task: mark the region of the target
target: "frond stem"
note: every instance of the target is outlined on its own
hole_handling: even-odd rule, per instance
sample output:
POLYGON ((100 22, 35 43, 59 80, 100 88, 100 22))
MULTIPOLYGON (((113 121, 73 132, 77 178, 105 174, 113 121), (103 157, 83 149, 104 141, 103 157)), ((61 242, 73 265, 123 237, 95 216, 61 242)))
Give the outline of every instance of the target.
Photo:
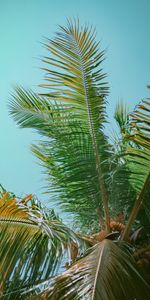
POLYGON ((133 224, 137 216, 140 209, 143 204, 145 191, 150 181, 150 172, 149 172, 145 182, 141 191, 134 205, 130 215, 129 218, 128 223, 127 223, 124 231, 122 236, 122 240, 126 240, 126 242, 129 238, 130 231, 133 224))
POLYGON ((106 228, 106 229, 109 234, 110 230, 110 217, 108 203, 108 199, 109 201, 108 195, 105 184, 102 174, 101 163, 98 149, 97 140, 95 135, 94 124, 92 116, 91 107, 90 107, 88 91, 88 87, 85 69, 81 51, 79 46, 76 40, 72 34, 73 43, 74 41, 78 54, 82 71, 83 85, 85 94, 85 98, 86 102, 87 112, 89 124, 93 147, 96 161, 96 166, 98 177, 99 184, 101 193, 104 211, 105 216, 106 228))

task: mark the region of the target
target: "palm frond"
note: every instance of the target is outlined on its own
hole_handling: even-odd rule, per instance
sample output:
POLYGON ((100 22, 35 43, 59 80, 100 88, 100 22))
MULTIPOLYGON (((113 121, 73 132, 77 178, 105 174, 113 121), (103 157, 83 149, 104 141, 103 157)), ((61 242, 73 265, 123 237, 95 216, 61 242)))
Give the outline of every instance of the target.
MULTIPOLYGON (((150 122, 149 123, 150 113, 150 107, 149 109, 150 103, 148 98, 147 100, 143 100, 136 108, 134 112, 131 116, 130 123, 131 128, 131 132, 129 136, 127 136, 127 139, 132 142, 133 146, 128 148, 127 153, 131 163, 132 165, 134 160, 135 175, 137 172, 138 174, 138 167, 140 167, 139 185, 136 185, 136 179, 135 182, 135 186, 137 191, 140 191, 143 184, 149 173, 150 161, 150 130, 149 126, 150 122), (136 162, 135 160, 136 157, 136 162)), ((133 183, 134 181, 134 171, 133 173, 133 183)))
POLYGON ((54 299, 65 300, 86 299, 101 300, 124 300, 128 299, 135 300, 148 299, 150 288, 138 271, 132 256, 129 252, 127 244, 121 243, 115 243, 105 239, 104 241, 96 245, 87 252, 86 256, 77 262, 67 271, 63 274, 57 277, 47 291, 35 296, 37 298, 31 297, 31 299, 43 300, 48 299, 52 300, 54 299))
POLYGON ((49 82, 45 85, 49 90, 48 95, 59 101, 65 103, 67 100, 67 105, 71 105, 72 109, 79 119, 90 136, 94 153, 99 189, 101 194, 104 211, 106 219, 106 226, 109 231, 109 221, 108 194, 103 176, 102 163, 98 140, 99 132, 103 127, 104 122, 106 119, 105 104, 106 106, 106 97, 108 90, 108 88, 103 80, 106 75, 102 73, 101 69, 98 70, 97 67, 100 66, 103 60, 104 52, 98 52, 98 45, 95 41, 95 33, 92 28, 88 29, 87 27, 81 28, 79 22, 74 22, 68 21, 68 27, 61 27, 61 32, 57 33, 55 39, 49 40, 46 46, 49 51, 56 58, 50 57, 44 59, 48 66, 57 66, 57 70, 55 71, 51 68, 47 68, 43 69, 47 72, 46 80, 49 82), (57 85, 57 93, 56 90, 55 85, 57 85))
POLYGON ((70 251, 71 241, 76 240, 75 235, 64 225, 50 214, 47 209, 44 214, 44 212, 39 205, 32 200, 32 206, 25 205, 17 202, 15 198, 10 198, 9 193, 5 193, 0 200, 0 277, 0 291, 3 296, 3 299, 21 299, 21 291, 27 289, 40 282, 49 278, 58 272, 58 269, 62 261, 64 254, 68 248, 68 254, 70 251))
POLYGON ((139 211, 143 205, 150 209, 149 203, 150 203, 149 199, 150 185, 150 125, 149 127, 150 121, 150 99, 142 101, 136 108, 132 115, 131 114, 130 123, 131 129, 130 133, 127 137, 131 144, 127 149, 126 153, 128 162, 128 166, 130 170, 130 176, 129 178, 132 185, 136 191, 137 197, 135 203, 131 212, 129 220, 124 233, 124 238, 127 239, 129 235, 129 232, 133 223, 139 212, 139 211))
POLYGON ((110 205, 111 215, 115 216, 119 213, 123 211, 127 220, 129 215, 129 214, 136 198, 136 192, 134 187, 130 181, 131 170, 128 165, 128 161, 125 155, 124 155, 129 147, 131 143, 130 141, 126 139, 126 136, 130 134, 131 129, 129 125, 129 110, 125 103, 119 101, 116 106, 114 116, 114 118, 118 126, 117 132, 113 141, 113 153, 111 161, 112 166, 111 169, 112 179, 110 183, 110 190, 111 188, 110 199, 109 201, 110 205))
MULTIPOLYGON (((43 85, 48 89, 47 94, 38 96, 31 92, 18 88, 10 105, 10 111, 14 118, 21 127, 31 127, 37 129, 40 133, 48 138, 45 143, 41 143, 40 147, 40 151, 34 147, 34 151, 40 158, 43 162, 49 175, 49 179, 56 177, 53 173, 60 174, 62 185, 56 178, 55 187, 59 190, 64 190, 64 203, 69 199, 78 202, 78 198, 77 191, 80 191, 80 200, 83 204, 85 199, 82 200, 82 195, 87 191, 85 196, 88 206, 94 205, 94 209, 101 212, 100 220, 105 212, 107 228, 109 229, 109 214, 108 205, 109 189, 106 188, 106 182, 109 176, 109 169, 108 158, 110 158, 110 148, 102 129, 106 120, 106 114, 105 109, 108 90, 107 84, 104 82, 105 74, 99 68, 103 61, 104 51, 99 52, 98 44, 95 41, 95 34, 93 28, 84 27, 80 26, 78 22, 73 23, 69 20, 67 27, 60 27, 61 31, 57 33, 55 39, 47 41, 46 46, 49 52, 49 56, 43 59, 47 66, 45 69, 47 83, 43 85)), ((81 215, 77 208, 77 214, 81 215)))

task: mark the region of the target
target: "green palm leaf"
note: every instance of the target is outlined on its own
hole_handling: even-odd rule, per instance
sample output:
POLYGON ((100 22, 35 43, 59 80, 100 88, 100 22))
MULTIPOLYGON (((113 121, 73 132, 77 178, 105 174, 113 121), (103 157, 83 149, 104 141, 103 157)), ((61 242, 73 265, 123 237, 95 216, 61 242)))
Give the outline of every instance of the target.
POLYGON ((150 125, 149 127, 150 121, 150 104, 149 99, 144 100, 137 106, 130 119, 130 134, 126 138, 130 143, 128 148, 126 152, 128 164, 128 167, 130 171, 129 175, 129 179, 136 192, 137 197, 135 203, 131 212, 130 217, 123 236, 126 240, 128 238, 131 227, 140 210, 143 205, 149 210, 150 208, 149 204, 150 180, 150 125))
MULTIPOLYGON (((46 46, 50 55, 43 60, 48 65, 45 69, 47 83, 43 85, 48 89, 48 93, 40 97, 29 91, 18 89, 10 106, 10 111, 19 125, 23 127, 31 127, 37 129, 39 133, 49 138, 45 143, 41 143, 39 150, 34 147, 34 151, 43 162, 49 175, 49 179, 56 178, 53 174, 64 174, 60 179, 56 180, 54 186, 57 191, 63 191, 63 203, 73 200, 76 205, 76 213, 80 215, 78 202, 85 203, 92 207, 94 204, 95 211, 99 212, 98 216, 102 226, 103 210, 105 215, 107 228, 109 231, 109 215, 108 204, 109 190, 106 186, 106 182, 110 174, 108 161, 110 148, 106 138, 102 130, 106 119, 105 113, 106 99, 108 88, 104 81, 105 75, 98 67, 102 64, 104 52, 99 52, 98 45, 95 41, 94 32, 91 28, 86 27, 81 27, 78 22, 72 23, 68 20, 68 26, 59 28, 62 29, 53 40, 48 40, 46 46)), ((68 202, 68 206, 71 212, 71 206, 68 202)))
POLYGON ((115 109, 114 118, 118 126, 119 132, 114 133, 114 139, 112 136, 113 144, 113 153, 112 157, 111 164, 113 164, 112 173, 112 180, 110 183, 111 188, 110 199, 110 207, 115 218, 115 216, 123 210, 125 214, 127 219, 132 207, 134 202, 136 198, 136 192, 129 178, 131 174, 125 154, 130 145, 131 142, 126 139, 126 135, 130 133, 129 126, 129 111, 126 105, 122 102, 118 102, 115 109))
POLYGON ((61 32, 59 32, 54 40, 49 40, 49 43, 46 45, 51 54, 57 59, 53 60, 53 57, 43 60, 48 64, 53 65, 58 67, 58 71, 53 71, 52 69, 46 68, 47 74, 46 79, 51 82, 45 85, 50 89, 48 95, 64 103, 66 102, 70 104, 72 109, 82 123, 84 121, 83 125, 90 135, 92 146, 94 151, 95 163, 99 188, 101 193, 104 210, 106 218, 106 226, 109 231, 109 220, 108 199, 108 195, 103 176, 101 156, 99 150, 99 131, 103 128, 103 124, 105 120, 105 109, 106 101, 105 99, 107 94, 108 88, 103 81, 105 77, 101 70, 97 70, 97 67, 102 64, 104 52, 98 52, 98 45, 95 41, 95 34, 93 30, 86 27, 84 28, 80 27, 79 22, 74 23, 68 21, 68 27, 61 27, 61 32), (55 84, 57 85, 57 91, 56 93, 55 84))

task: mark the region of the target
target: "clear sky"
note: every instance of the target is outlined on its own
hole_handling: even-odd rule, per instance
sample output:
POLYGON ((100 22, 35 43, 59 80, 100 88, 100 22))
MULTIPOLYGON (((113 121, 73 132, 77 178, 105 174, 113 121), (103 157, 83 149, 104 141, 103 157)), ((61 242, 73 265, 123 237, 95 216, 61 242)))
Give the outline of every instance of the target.
POLYGON ((127 102, 132 109, 141 98, 149 96, 148 90, 144 87, 150 83, 150 0, 77 0, 73 1, 65 0, 0 0, 0 149, 1 153, 0 158, 0 183, 8 190, 22 196, 26 193, 34 193, 38 195, 40 199, 44 199, 41 193, 45 182, 41 173, 42 169, 37 165, 36 160, 30 152, 29 145, 39 138, 37 135, 29 129, 18 129, 15 123, 10 117, 8 113, 8 101, 15 85, 20 85, 37 90, 36 86, 42 82, 43 73, 40 69, 41 65, 40 58, 45 52, 40 42, 46 37, 52 37, 57 28, 57 24, 65 25, 66 17, 74 17, 78 16, 82 22, 88 22, 96 26, 97 32, 97 40, 102 40, 101 44, 103 48, 107 48, 107 58, 104 64, 105 71, 108 73, 108 78, 111 88, 110 92, 108 112, 109 116, 113 115, 115 104, 120 98, 127 102))

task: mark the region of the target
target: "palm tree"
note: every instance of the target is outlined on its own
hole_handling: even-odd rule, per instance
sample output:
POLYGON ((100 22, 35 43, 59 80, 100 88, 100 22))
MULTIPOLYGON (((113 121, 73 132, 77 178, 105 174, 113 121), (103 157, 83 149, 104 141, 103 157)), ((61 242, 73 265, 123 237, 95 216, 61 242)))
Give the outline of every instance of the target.
MULTIPOLYGON (((149 255, 148 237, 147 229, 149 213, 150 167, 150 129, 149 124, 150 104, 149 99, 142 101, 135 109, 132 114, 128 113, 125 107, 121 104, 116 107, 115 117, 120 129, 119 139, 112 144, 105 133, 105 125, 107 121, 106 107, 109 88, 101 66, 104 59, 104 51, 99 52, 99 45, 95 40, 95 31, 90 27, 86 26, 82 27, 78 21, 73 22, 69 20, 66 27, 60 26, 60 30, 53 40, 47 40, 45 45, 49 55, 42 60, 47 64, 44 69, 46 72, 45 83, 41 85, 45 88, 45 93, 37 94, 29 90, 18 87, 10 104, 10 112, 20 127, 27 128, 35 128, 43 138, 38 145, 32 145, 32 151, 38 157, 45 168, 48 184, 47 191, 64 211, 74 213, 74 220, 78 229, 82 227, 82 234, 75 234, 59 221, 54 228, 50 220, 47 226, 41 229, 41 223, 34 214, 28 216, 27 232, 24 228, 24 224, 15 230, 16 234, 21 236, 18 248, 16 247, 12 257, 20 258, 24 248, 22 240, 32 226, 32 221, 36 223, 35 230, 40 236, 40 250, 31 247, 31 253, 41 253, 44 257, 47 250, 41 236, 48 226, 50 233, 48 240, 52 248, 50 252, 50 262, 34 261, 30 265, 30 271, 23 273, 24 278, 28 278, 28 274, 33 274, 32 280, 28 280, 24 289, 25 299, 102 299, 106 300, 135 299, 148 299, 150 289, 148 281, 149 255), (58 255, 62 254, 63 245, 70 253, 72 260, 65 272, 55 277, 58 255), (45 266, 49 269, 49 274, 44 272, 45 266), (140 238, 142 234, 144 249, 140 238), (45 285, 38 285, 38 280, 45 285), (83 233, 90 233, 90 235, 83 235, 83 233), (93 234, 94 230, 99 232, 93 234), (146 227, 139 227, 141 224, 146 227), (36 274, 33 273, 36 267, 36 274), (140 266, 144 267, 141 271, 140 266)), ((4 261, 6 270, 11 266, 12 270, 17 270, 18 262, 10 263, 8 254, 4 261)), ((3 229, 3 243, 9 239, 11 226, 3 229)), ((19 210, 33 210, 32 205, 24 208, 19 206, 19 210)), ((37 234, 32 232, 31 236, 33 244, 37 234)), ((28 266, 28 258, 24 258, 24 264, 28 266)), ((13 271, 9 282, 15 278, 13 271)), ((12 241, 10 240, 9 245, 11 253, 12 241)), ((28 239, 26 249, 30 247, 28 239)), ((12 214, 7 223, 11 222, 12 214)), ((5 271, 0 268, 1 274, 5 271)), ((40 218, 44 219, 41 212, 40 218)))

